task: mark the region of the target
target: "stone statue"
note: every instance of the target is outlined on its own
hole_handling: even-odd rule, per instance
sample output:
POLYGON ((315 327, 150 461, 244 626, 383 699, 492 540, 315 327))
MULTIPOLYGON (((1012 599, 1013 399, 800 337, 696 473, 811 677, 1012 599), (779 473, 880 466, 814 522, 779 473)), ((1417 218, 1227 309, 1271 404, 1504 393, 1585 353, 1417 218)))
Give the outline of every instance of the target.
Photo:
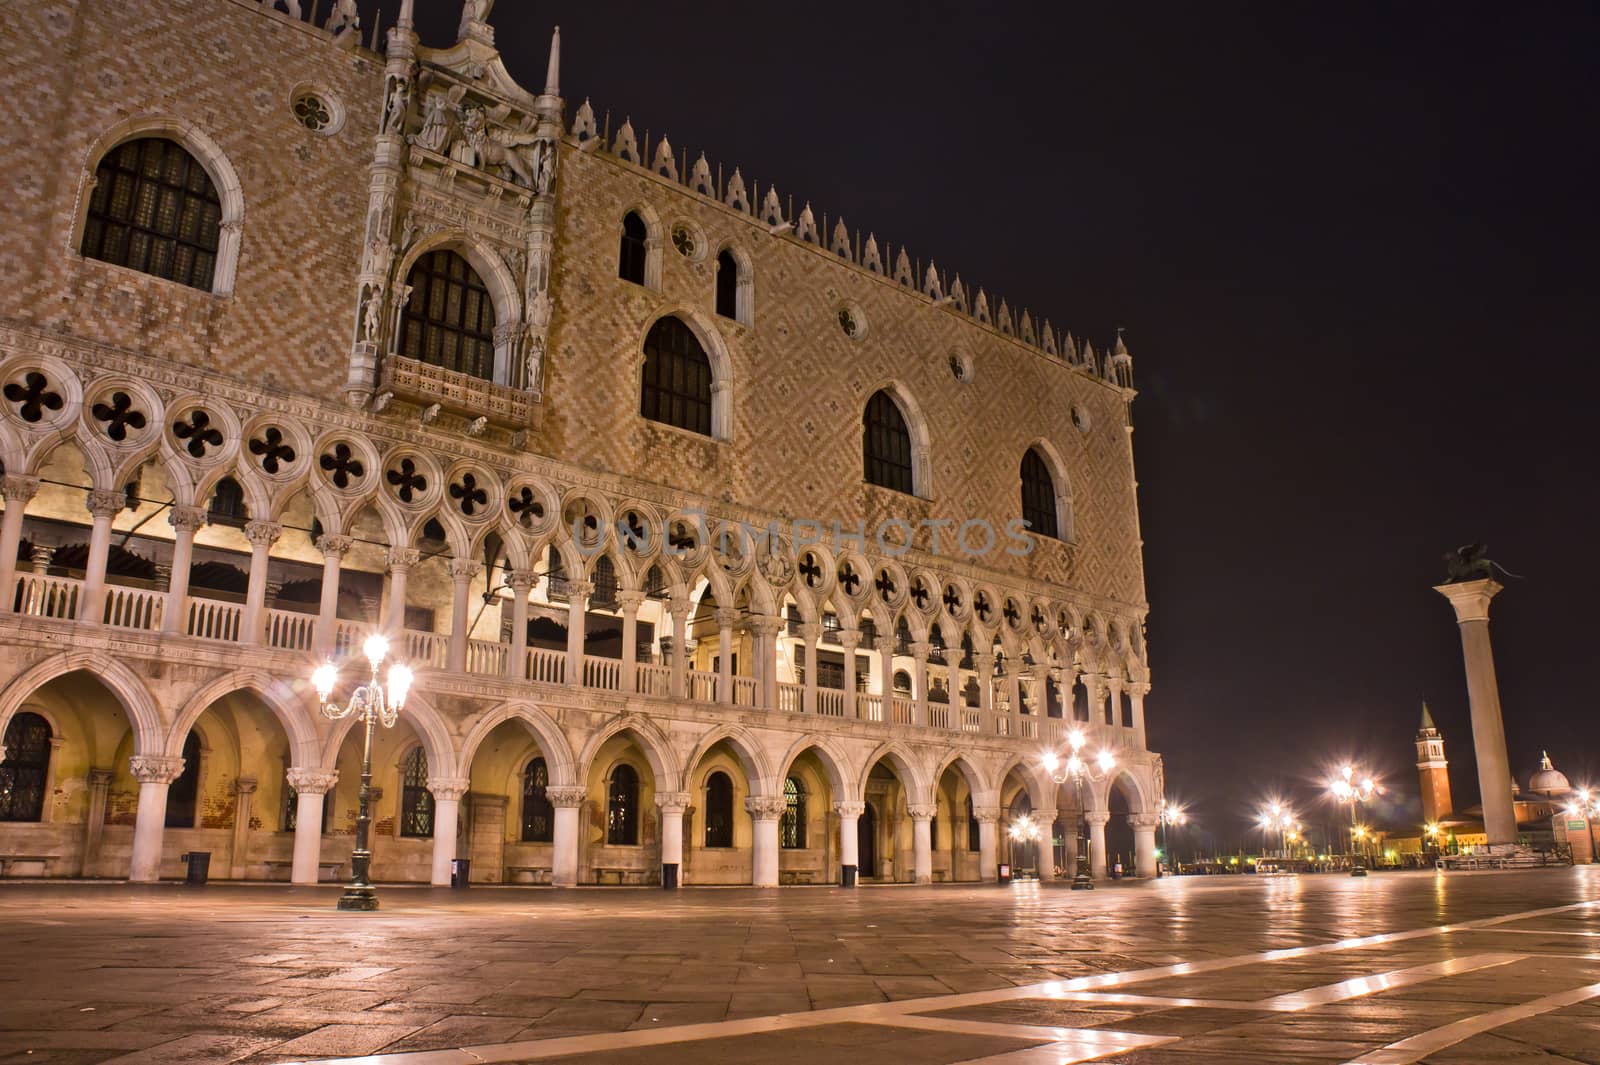
POLYGON ((462 19, 458 30, 458 39, 465 38, 471 23, 475 22, 486 23, 488 19, 494 0, 465 0, 463 7, 462 19))
POLYGON ((409 85, 406 77, 395 78, 387 100, 387 110, 382 131, 388 134, 397 134, 402 130, 409 102, 409 85))
POLYGON ((324 24, 324 28, 330 33, 337 34, 347 29, 359 30, 359 15, 355 0, 336 0, 324 24))
POLYGON ((491 125, 481 108, 469 107, 464 113, 459 139, 474 151, 476 164, 480 169, 509 171, 516 183, 531 189, 537 187, 537 172, 526 155, 518 149, 541 143, 541 139, 536 133, 520 132, 491 125))
POLYGON ((454 107, 444 94, 434 93, 426 98, 424 106, 425 115, 421 130, 410 138, 413 144, 439 154, 445 154, 456 124, 454 107))
POLYGON ((555 171, 556 151, 554 143, 548 140, 538 141, 535 149, 537 161, 537 175, 534 188, 537 195, 548 195, 552 189, 555 171))
POLYGON ((1487 547, 1483 544, 1470 544, 1459 547, 1444 555, 1447 571, 1445 583, 1450 584, 1489 579, 1493 578, 1493 563, 1486 556, 1487 547))
POLYGON ((364 310, 363 319, 363 335, 365 343, 376 344, 381 326, 381 289, 373 288, 368 296, 364 310))

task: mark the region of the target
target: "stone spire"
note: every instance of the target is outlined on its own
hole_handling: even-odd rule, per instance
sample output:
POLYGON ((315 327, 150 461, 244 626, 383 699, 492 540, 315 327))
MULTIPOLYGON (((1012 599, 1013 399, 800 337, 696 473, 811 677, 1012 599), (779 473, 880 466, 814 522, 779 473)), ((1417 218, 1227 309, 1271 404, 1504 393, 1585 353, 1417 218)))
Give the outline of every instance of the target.
POLYGON ((412 29, 414 24, 413 14, 414 8, 414 0, 401 0, 401 4, 396 25, 403 29, 412 29))
POLYGON ((1423 731, 1428 731, 1437 732, 1437 727, 1431 715, 1431 713, 1428 705, 1424 699, 1422 706, 1421 723, 1420 728, 1423 731))
POLYGON ((555 97, 560 97, 559 79, 560 69, 560 27, 556 26, 553 32, 549 55, 544 95, 555 97))

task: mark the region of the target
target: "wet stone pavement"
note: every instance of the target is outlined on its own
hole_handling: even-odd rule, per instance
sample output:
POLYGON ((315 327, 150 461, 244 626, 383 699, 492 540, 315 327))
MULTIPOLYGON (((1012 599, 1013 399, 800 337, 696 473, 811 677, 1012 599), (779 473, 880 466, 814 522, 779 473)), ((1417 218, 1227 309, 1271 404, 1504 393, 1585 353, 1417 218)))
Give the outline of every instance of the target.
POLYGON ((1600 1063, 1600 867, 1503 873, 1196 878, 1116 885, 1079 893, 1052 885, 687 890, 382 888, 383 909, 373 915, 335 912, 337 889, 242 885, 0 883, 0 1063, 258 1063, 350 1058, 386 1065, 472 1065, 483 1062, 723 1065, 829 1061, 844 1053, 876 1065, 1124 1063, 1444 1065, 1600 1063))

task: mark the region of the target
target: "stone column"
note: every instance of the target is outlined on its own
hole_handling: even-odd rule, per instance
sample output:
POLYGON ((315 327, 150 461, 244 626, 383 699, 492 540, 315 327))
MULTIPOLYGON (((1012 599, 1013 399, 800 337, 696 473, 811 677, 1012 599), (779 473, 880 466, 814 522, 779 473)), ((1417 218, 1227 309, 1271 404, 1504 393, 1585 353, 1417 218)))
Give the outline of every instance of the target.
POLYGON ((1090 874, 1094 879, 1102 880, 1107 877, 1107 859, 1105 841, 1105 827, 1110 818, 1110 813, 1103 811, 1088 811, 1084 816, 1089 826, 1090 846, 1090 874))
POLYGON ((984 733, 992 735, 999 732, 999 726, 994 722, 993 679, 995 659, 992 653, 975 653, 973 655, 974 669, 979 689, 979 709, 984 722, 983 729, 984 733))
POLYGON ((434 798, 432 869, 430 883, 434 886, 451 886, 452 861, 457 857, 457 838, 460 800, 470 788, 470 780, 458 778, 429 778, 428 787, 434 798))
POLYGON ((478 561, 465 558, 453 558, 448 566, 453 580, 452 619, 447 664, 447 668, 452 672, 466 672, 468 641, 471 624, 471 608, 470 593, 471 583, 482 567, 478 561))
POLYGON ((30 556, 33 574, 40 576, 48 575, 48 569, 52 562, 55 548, 35 543, 32 548, 30 556))
POLYGON ((1023 704, 1020 680, 1021 658, 1020 653, 1015 660, 1006 660, 1004 680, 1009 708, 1009 713, 1013 715, 1020 715, 1026 712, 1026 708, 1023 704))
POLYGON ((1101 678, 1094 674, 1084 673, 1080 679, 1086 692, 1087 724, 1091 725, 1095 723, 1097 716, 1104 719, 1101 678))
POLYGON ((1137 876, 1143 878, 1155 878, 1157 874, 1156 830, 1160 820, 1154 815, 1130 815, 1128 819, 1134 835, 1134 871, 1137 876))
POLYGON ((579 811, 587 797, 586 789, 581 786, 551 786, 546 788, 546 796, 554 809, 552 883, 555 887, 574 887, 578 882, 579 856, 579 811))
POLYGON ((1122 698, 1123 682, 1120 676, 1113 675, 1107 678, 1108 696, 1108 705, 1107 724, 1113 727, 1122 727, 1122 698))
POLYGON ((879 657, 880 686, 883 720, 887 722, 893 721, 892 700, 894 696, 893 681, 893 660, 895 640, 892 634, 886 636, 880 632, 877 637, 875 647, 879 657))
POLYGON ((1476 758, 1486 831, 1491 846, 1515 843, 1518 838, 1503 720, 1489 630, 1488 616, 1490 600, 1504 587, 1490 578, 1440 585, 1434 589, 1449 600, 1457 617, 1464 656, 1476 758))
POLYGON ((674 593, 669 601, 669 612, 671 617, 673 634, 669 681, 669 695, 675 699, 686 699, 687 691, 688 622, 692 604, 687 595, 679 595, 674 593))
POLYGON ((1054 856, 1054 834, 1059 815, 1058 811, 1050 810, 1041 813, 1038 819, 1040 835, 1036 842, 1036 865, 1039 879, 1042 883, 1055 880, 1054 856), (1052 815, 1046 818, 1045 813, 1052 815))
POLYGON ((856 651, 862 636, 858 630, 841 630, 838 634, 843 653, 844 664, 842 677, 845 705, 844 717, 853 719, 859 716, 857 697, 856 651))
POLYGON ((296 820, 290 881, 295 884, 315 884, 319 882, 323 813, 326 795, 337 784, 338 772, 310 768, 293 767, 286 771, 286 782, 296 793, 296 820))
POLYGON ((88 773, 88 798, 80 876, 90 877, 98 865, 99 852, 108 801, 109 787, 113 777, 112 769, 91 768, 88 773))
POLYGON ((245 534, 252 547, 246 602, 243 612, 240 637, 242 643, 259 646, 265 639, 265 607, 271 548, 281 534, 281 524, 264 521, 249 521, 245 527, 245 534))
POLYGON ((594 590, 594 584, 586 580, 570 580, 567 585, 568 597, 568 641, 566 669, 568 686, 581 689, 584 685, 583 661, 585 645, 585 616, 588 599, 594 590))
POLYGON ((683 857, 683 817, 691 802, 691 795, 686 792, 658 793, 655 800, 660 810, 661 822, 661 885, 663 889, 674 890, 678 888, 681 880, 683 857))
POLYGON ((719 633, 718 687, 717 702, 731 706, 735 700, 733 686, 733 634, 740 617, 739 611, 731 608, 720 608, 715 611, 715 618, 719 633))
POLYGON ((174 756, 150 755, 135 755, 130 758, 131 772, 140 785, 129 877, 130 882, 155 882, 159 877, 168 787, 184 770, 184 758, 174 756))
POLYGON ((113 519, 125 508, 126 500, 122 492, 97 490, 88 493, 86 504, 93 520, 78 620, 99 623, 103 621, 106 595, 105 583, 113 519))
POLYGON ((931 821, 936 815, 936 806, 932 804, 913 804, 906 807, 913 824, 913 881, 917 884, 928 884, 932 882, 932 854, 931 821))
POLYGON ((859 874, 859 852, 858 843, 859 818, 865 810, 865 803, 861 801, 839 801, 832 804, 840 820, 840 860, 841 866, 840 887, 851 888, 856 887, 859 874))
POLYGON ((0 478, 0 493, 6 504, 4 512, 0 519, 0 612, 12 611, 15 604, 16 562, 27 505, 37 493, 40 481, 37 477, 7 475, 0 478))
POLYGON ((193 556, 193 545, 196 532, 206 524, 206 513, 202 508, 175 506, 169 509, 167 519, 175 533, 167 596, 164 608, 161 628, 164 633, 187 634, 187 595, 193 556))
POLYGON ((235 780, 235 809, 230 851, 229 877, 236 880, 244 878, 246 873, 248 839, 254 794, 257 789, 257 782, 254 778, 242 777, 235 780))
POLYGON ((802 711, 807 714, 816 714, 818 707, 817 690, 817 651, 822 629, 819 623, 805 623, 800 626, 799 633, 803 641, 803 661, 804 675, 802 699, 802 711))
POLYGON ((753 821, 752 874, 752 885, 756 887, 777 887, 779 882, 779 820, 785 805, 782 798, 750 796, 745 801, 745 806, 753 821))
POLYGON ((318 654, 325 658, 330 658, 334 655, 335 644, 340 570, 343 558, 353 544, 353 539, 345 536, 325 535, 317 539, 316 546, 324 555, 324 571, 320 593, 319 614, 317 625, 316 648, 318 654))
POLYGON ((999 807, 975 807, 972 812, 979 824, 979 864, 980 882, 998 878, 998 824, 1000 817, 999 807))
POLYGON ((623 590, 618 592, 618 600, 622 615, 623 626, 622 634, 620 691, 627 695, 638 691, 637 675, 637 615, 646 595, 640 590, 623 590))
POLYGON ((421 555, 419 550, 407 547, 391 548, 387 552, 389 583, 388 613, 383 626, 393 644, 398 647, 403 645, 403 634, 406 628, 405 619, 409 570, 420 563, 421 555))
POLYGON ((914 702, 913 721, 919 725, 926 726, 929 722, 928 688, 929 680, 928 657, 931 645, 925 641, 915 641, 911 646, 914 664, 913 676, 914 702))
POLYGON ((1137 747, 1144 750, 1147 746, 1145 720, 1144 699, 1150 689, 1149 682, 1130 682, 1129 691, 1133 714, 1133 727, 1137 747))
POLYGON ((530 570, 514 570, 509 574, 508 585, 512 591, 511 606, 511 649, 507 660, 506 676, 515 683, 527 680, 528 597, 536 581, 534 573, 530 570))

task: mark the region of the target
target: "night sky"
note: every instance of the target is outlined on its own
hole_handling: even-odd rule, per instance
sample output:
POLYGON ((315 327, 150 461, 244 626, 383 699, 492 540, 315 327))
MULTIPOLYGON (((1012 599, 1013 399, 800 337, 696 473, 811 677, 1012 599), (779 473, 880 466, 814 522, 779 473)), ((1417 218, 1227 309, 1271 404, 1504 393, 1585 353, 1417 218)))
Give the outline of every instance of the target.
MULTIPOLYGON (((1135 439, 1146 553, 1154 689, 1148 703, 1151 745, 1166 756, 1168 787, 1224 845, 1253 838, 1245 824, 1267 794, 1289 795, 1311 819, 1332 820, 1320 787, 1338 758, 1362 758, 1390 786, 1388 820, 1397 826, 1420 818, 1412 741, 1424 695, 1445 735, 1458 807, 1478 801, 1459 639, 1449 605, 1434 592, 1446 548, 1479 540, 1512 572, 1491 616, 1512 764, 1524 784, 1545 746, 1574 783, 1600 782, 1600 725, 1593 682, 1600 588, 1599 483, 1593 414, 1595 271, 1600 10, 1589 4, 1216 4, 690 3, 501 2, 491 18, 510 69, 533 92, 542 85, 550 26, 563 26, 563 95, 672 138, 679 160, 707 157, 891 242, 1102 346, 1123 325, 1136 365, 1135 439)), ((453 41, 459 4, 417 0, 424 44, 453 41)))

